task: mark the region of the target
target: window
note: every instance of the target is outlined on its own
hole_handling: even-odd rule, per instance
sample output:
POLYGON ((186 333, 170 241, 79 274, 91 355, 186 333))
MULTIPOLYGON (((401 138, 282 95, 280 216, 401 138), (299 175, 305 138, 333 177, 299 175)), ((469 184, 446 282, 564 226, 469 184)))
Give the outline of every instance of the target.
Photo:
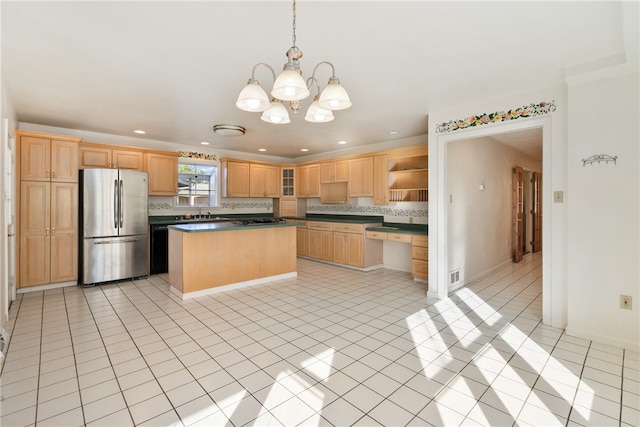
POLYGON ((178 167, 178 186, 177 207, 206 207, 218 205, 218 163, 210 163, 212 162, 201 163, 195 162, 194 159, 186 159, 183 163, 181 158, 178 167))

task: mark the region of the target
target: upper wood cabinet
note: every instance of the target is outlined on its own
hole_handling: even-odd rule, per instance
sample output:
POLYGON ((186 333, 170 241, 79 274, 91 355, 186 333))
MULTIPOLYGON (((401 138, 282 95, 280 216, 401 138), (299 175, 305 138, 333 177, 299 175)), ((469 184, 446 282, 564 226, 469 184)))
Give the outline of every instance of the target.
POLYGON ((251 163, 249 170, 250 197, 279 197, 280 193, 280 168, 277 166, 264 165, 251 163))
POLYGON ((79 163, 81 169, 90 168, 106 168, 125 169, 145 171, 144 156, 144 150, 128 147, 112 146, 100 144, 86 143, 80 143, 80 157, 79 163))
POLYGON ((44 134, 25 132, 17 132, 20 142, 20 180, 37 181, 64 182, 78 182, 78 144, 79 138, 64 137, 44 134))
POLYGON ((347 182, 349 179, 349 160, 341 160, 328 163, 322 163, 320 166, 320 183, 324 184, 324 183, 347 182))
POLYGON ((381 155, 377 155, 373 157, 373 201, 374 205, 381 205, 389 203, 388 178, 388 155, 383 154, 381 155))
POLYGON ((373 197, 373 157, 365 157, 349 160, 349 197, 373 197))
POLYGON ((283 197, 296 197, 297 181, 297 174, 296 167, 292 166, 281 166, 281 184, 280 195, 283 197))
POLYGON ((165 152, 148 152, 146 155, 146 162, 148 177, 148 194, 155 196, 173 196, 177 194, 178 176, 177 177, 178 157, 177 153, 165 152))
POLYGON ((222 175, 221 191, 222 197, 250 197, 250 165, 246 162, 242 162, 223 160, 221 163, 222 175))
POLYGON ((320 197, 320 166, 316 164, 314 165, 309 165, 298 167, 298 197, 320 197))

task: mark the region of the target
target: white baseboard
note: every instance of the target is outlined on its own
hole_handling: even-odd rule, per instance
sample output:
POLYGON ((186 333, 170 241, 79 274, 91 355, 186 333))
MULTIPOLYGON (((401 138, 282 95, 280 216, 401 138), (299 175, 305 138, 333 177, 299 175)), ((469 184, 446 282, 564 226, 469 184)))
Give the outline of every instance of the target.
POLYGON ((297 272, 293 272, 256 279, 225 285, 215 287, 191 292, 183 293, 174 287, 170 285, 170 291, 184 300, 198 297, 211 295, 252 286, 261 285, 278 280, 297 277, 297 272))
POLYGON ((457 290, 461 288, 472 284, 477 281, 481 280, 490 275, 510 264, 514 261, 510 258, 495 266, 488 269, 469 278, 465 278, 459 282, 449 286, 449 293, 457 290))
POLYGON ((71 281, 69 282, 65 282, 50 284, 21 288, 17 289, 17 294, 39 291, 47 290, 56 289, 64 287, 75 286, 78 284, 77 281, 71 281))
POLYGON ((636 352, 640 352, 640 343, 636 342, 616 339, 610 337, 591 333, 591 332, 573 328, 567 327, 565 330, 566 334, 572 336, 612 346, 629 350, 636 352))

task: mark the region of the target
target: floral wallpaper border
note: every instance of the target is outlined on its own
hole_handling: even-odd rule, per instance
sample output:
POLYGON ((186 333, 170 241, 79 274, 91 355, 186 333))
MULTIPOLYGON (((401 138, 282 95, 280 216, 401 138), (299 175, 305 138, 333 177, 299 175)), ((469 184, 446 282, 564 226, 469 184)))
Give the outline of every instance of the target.
POLYGON ((217 155, 213 154, 208 154, 189 151, 179 151, 179 157, 184 158, 193 158, 198 159, 213 160, 217 160, 217 155))
POLYGON ((487 124, 518 119, 524 117, 534 117, 556 111, 555 99, 550 102, 544 102, 534 103, 504 111, 489 113, 483 113, 456 120, 453 120, 436 125, 436 133, 442 133, 451 132, 457 130, 487 124))
POLYGON ((404 209, 381 206, 342 205, 310 205, 306 208, 308 213, 323 213, 344 214, 377 215, 382 215, 390 217, 428 217, 428 209, 404 209))

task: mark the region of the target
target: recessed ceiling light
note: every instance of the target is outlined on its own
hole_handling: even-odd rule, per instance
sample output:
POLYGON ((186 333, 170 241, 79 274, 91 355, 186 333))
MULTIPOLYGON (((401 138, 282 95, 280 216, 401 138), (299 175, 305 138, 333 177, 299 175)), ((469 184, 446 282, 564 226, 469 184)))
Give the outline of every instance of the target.
POLYGON ((265 152, 268 151, 264 148, 261 148, 257 150, 261 152, 265 152))
POLYGON ((300 151, 304 152, 308 152, 310 150, 306 148, 302 148, 300 151))
POLYGON ((397 130, 391 130, 387 132, 391 135, 395 135, 399 133, 399 131, 397 130))
POLYGON ((201 145, 210 145, 210 143, 205 141, 200 142, 201 145))
POLYGON ((139 134, 145 134, 147 133, 143 130, 134 130, 134 133, 139 134))
POLYGON ((347 144, 347 141, 342 140, 338 142, 338 144, 343 145, 347 144))

